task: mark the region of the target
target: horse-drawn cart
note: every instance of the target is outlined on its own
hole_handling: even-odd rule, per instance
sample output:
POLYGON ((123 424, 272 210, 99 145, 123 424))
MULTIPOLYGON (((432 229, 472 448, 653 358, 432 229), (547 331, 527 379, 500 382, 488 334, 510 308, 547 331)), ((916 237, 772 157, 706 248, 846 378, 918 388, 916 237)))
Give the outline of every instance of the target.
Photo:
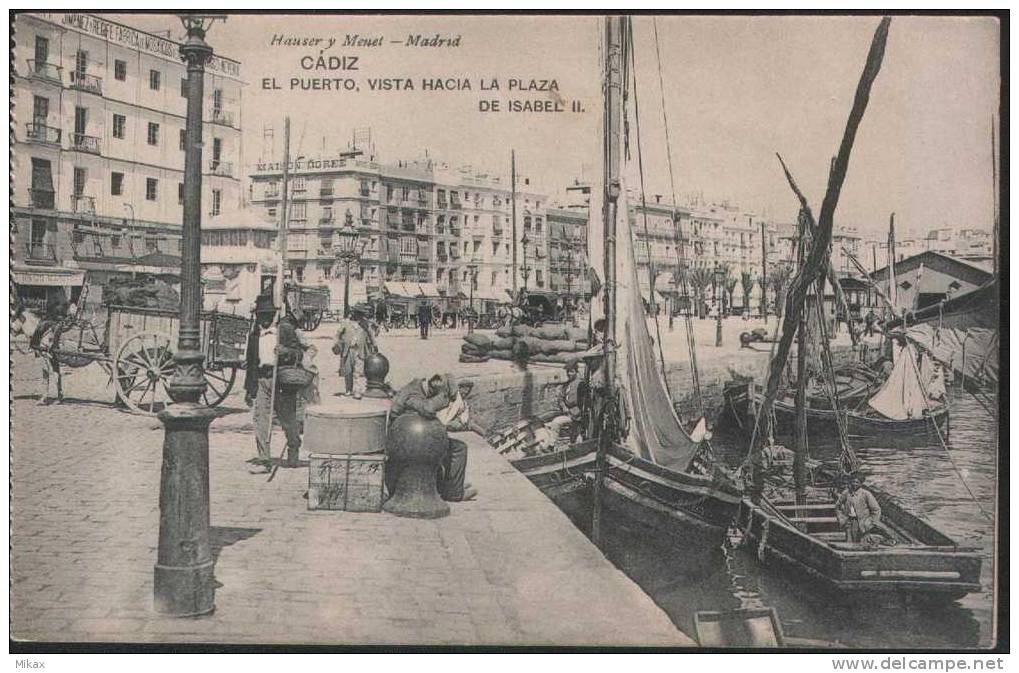
MULTIPOLYGON (((43 349, 58 365, 75 368, 95 362, 107 372, 114 386, 117 398, 134 412, 154 415, 170 401, 166 386, 174 371, 173 355, 178 339, 179 315, 176 311, 153 308, 108 306, 102 332, 96 328, 99 321, 73 317, 66 319, 54 329, 51 344, 43 349)), ((225 400, 234 385, 238 370, 244 367, 249 320, 239 316, 215 312, 202 312, 200 323, 200 348, 205 355, 204 368, 207 387, 202 399, 207 406, 216 406, 225 400)))

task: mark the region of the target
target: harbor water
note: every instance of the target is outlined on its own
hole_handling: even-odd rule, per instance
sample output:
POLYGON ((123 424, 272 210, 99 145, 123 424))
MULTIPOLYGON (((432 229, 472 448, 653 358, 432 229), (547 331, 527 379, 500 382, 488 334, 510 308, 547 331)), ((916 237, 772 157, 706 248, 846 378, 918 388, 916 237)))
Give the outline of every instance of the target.
MULTIPOLYGON (((794 645, 875 648, 982 648, 992 644, 994 579, 993 518, 996 504, 997 420, 966 392, 954 391, 947 453, 940 444, 921 448, 889 450, 876 447, 855 448, 874 484, 963 546, 977 548, 983 555, 981 579, 984 591, 953 602, 907 601, 897 596, 839 601, 803 577, 778 566, 760 565, 753 550, 741 545, 736 531, 721 549, 694 548, 680 540, 657 538, 646 529, 626 519, 609 517, 603 532, 602 549, 608 558, 642 587, 684 633, 694 635, 694 613, 749 607, 773 607, 778 613, 784 632, 794 645)), ((738 440, 715 436, 713 443, 716 451, 734 466, 743 460, 746 449, 738 440)), ((562 505, 581 530, 589 530, 589 503, 576 502, 562 505)))

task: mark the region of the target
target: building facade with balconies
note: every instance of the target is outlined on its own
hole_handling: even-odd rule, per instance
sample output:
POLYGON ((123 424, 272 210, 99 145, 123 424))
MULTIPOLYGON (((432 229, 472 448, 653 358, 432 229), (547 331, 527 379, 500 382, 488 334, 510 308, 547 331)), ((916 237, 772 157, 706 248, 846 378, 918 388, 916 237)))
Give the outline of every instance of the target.
POLYGON ((589 265, 588 250, 589 209, 550 207, 546 210, 549 233, 549 256, 550 290, 569 296, 586 296, 590 289, 588 274, 589 265))
MULTIPOLYGON (((366 243, 359 263, 352 264, 351 277, 364 281, 367 292, 396 287, 416 287, 428 297, 462 300, 469 298, 474 277, 474 299, 508 301, 512 282, 511 188, 508 180, 464 168, 454 168, 425 159, 384 165, 355 151, 328 158, 304 158, 290 164, 290 208, 287 236, 289 274, 300 283, 330 285, 346 272, 337 255, 339 231, 349 216, 366 243)), ((517 193, 517 222, 518 284, 547 289, 549 280, 544 196, 525 189, 517 193)), ((251 171, 250 202, 270 220, 280 222, 282 168, 279 162, 258 162, 251 171)))
MULTIPOLYGON (((96 278, 154 267, 169 274, 177 273, 183 212, 184 148, 187 73, 176 42, 88 13, 21 13, 16 16, 13 66, 14 132, 13 205, 15 238, 15 281, 24 295, 36 295, 66 269, 77 269, 68 276, 79 276, 84 269, 92 270, 96 278)), ((216 55, 206 67, 203 137, 203 225, 231 217, 239 209, 241 190, 237 169, 242 163, 240 109, 242 85, 239 62, 216 55)))

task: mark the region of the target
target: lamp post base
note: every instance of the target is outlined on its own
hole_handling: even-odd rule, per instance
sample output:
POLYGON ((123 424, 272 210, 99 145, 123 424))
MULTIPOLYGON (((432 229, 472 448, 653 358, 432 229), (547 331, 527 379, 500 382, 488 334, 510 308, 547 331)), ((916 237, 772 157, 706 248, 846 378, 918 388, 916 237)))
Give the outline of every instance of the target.
POLYGON ((164 615, 176 617, 191 617, 211 614, 215 611, 214 599, 215 595, 213 571, 214 565, 211 560, 200 565, 179 567, 163 566, 157 563, 154 568, 154 607, 156 612, 164 615))
POLYGON ((154 610, 161 614, 177 617, 188 617, 212 613, 214 609, 215 585, 213 575, 213 562, 209 538, 209 425, 221 412, 193 402, 171 404, 158 416, 165 429, 163 448, 159 504, 160 520, 157 561, 154 568, 153 583, 154 610))

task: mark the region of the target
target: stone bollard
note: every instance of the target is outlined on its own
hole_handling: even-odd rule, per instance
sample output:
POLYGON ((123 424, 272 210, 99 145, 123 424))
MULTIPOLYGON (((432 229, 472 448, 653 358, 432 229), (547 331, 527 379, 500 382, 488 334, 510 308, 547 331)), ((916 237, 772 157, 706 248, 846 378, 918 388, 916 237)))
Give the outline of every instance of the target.
POLYGON ((398 516, 421 518, 439 518, 449 515, 450 506, 440 498, 437 487, 438 470, 447 450, 448 437, 444 426, 439 421, 426 419, 415 413, 404 413, 391 423, 387 441, 387 485, 390 490, 390 497, 383 505, 383 510, 398 516))
POLYGON ((376 398, 388 398, 390 395, 385 379, 389 371, 390 365, 388 359, 380 353, 376 352, 369 355, 365 360, 364 367, 367 389, 364 393, 365 397, 376 398))

